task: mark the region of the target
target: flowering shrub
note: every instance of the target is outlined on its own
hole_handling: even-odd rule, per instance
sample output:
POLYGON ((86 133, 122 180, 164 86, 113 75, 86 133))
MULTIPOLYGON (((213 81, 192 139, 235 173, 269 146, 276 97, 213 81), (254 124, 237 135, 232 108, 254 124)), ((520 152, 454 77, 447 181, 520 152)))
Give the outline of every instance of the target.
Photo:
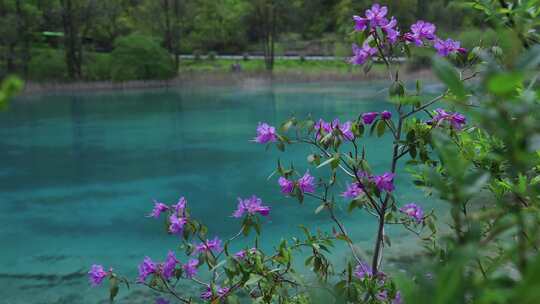
MULTIPOLYGON (((533 48, 512 71, 499 64, 493 53, 480 49, 468 52, 455 41, 438 37, 435 24, 419 20, 405 31, 399 27, 396 19, 388 16, 388 7, 375 4, 362 15, 353 17, 356 39, 350 64, 366 64, 373 59, 381 60, 388 67, 391 84, 388 97, 394 104, 393 111, 360 113, 354 120, 341 123, 338 119, 300 120, 293 117, 277 128, 261 122, 256 129, 255 143, 273 145, 283 152, 290 145, 303 145, 314 148, 307 159, 321 177, 316 178, 307 170, 302 173, 277 163, 276 185, 286 197, 296 199, 300 203, 318 201, 317 213, 325 212, 335 228, 331 231, 314 233, 303 227, 304 236, 282 241, 274 252, 263 252, 257 242, 236 253, 228 251, 231 243, 254 232, 258 235, 262 230, 260 218, 272 212, 257 196, 238 198, 237 209, 230 212, 241 223, 238 233, 224 240, 209 235, 206 227, 191 215, 185 197, 172 206, 156 201, 148 217, 165 220, 170 234, 179 234, 187 259, 177 259, 174 251, 169 251, 163 262, 156 262, 147 257, 140 264, 137 282, 183 303, 204 302, 238 302, 238 295, 242 294, 259 303, 311 303, 307 284, 300 279, 294 266, 295 252, 306 247, 311 252, 304 262, 316 275, 322 288, 330 287, 335 302, 400 304, 407 299, 408 303, 505 303, 512 299, 522 299, 518 303, 536 303, 540 296, 522 289, 539 281, 538 275, 527 270, 529 266, 540 270, 540 259, 536 258, 538 249, 540 216, 538 212, 540 173, 540 129, 536 79, 527 82, 527 70, 534 70, 540 61, 540 48, 533 48), (392 243, 384 229, 389 225, 400 225, 424 242, 434 273, 416 280, 413 286, 401 291, 392 277, 383 271, 383 250, 392 243), (439 56, 450 57, 464 67, 459 71, 447 60, 435 58, 433 66, 435 73, 447 87, 441 95, 428 99, 423 96, 420 81, 413 91, 407 90, 399 78, 399 65, 394 64, 394 57, 408 55, 410 47, 432 48, 439 56), (400 201, 395 192, 404 186, 396 182, 398 163, 405 160, 413 168, 415 184, 450 204, 450 233, 440 234, 432 211, 427 212, 417 203, 400 201), (336 191, 347 201, 349 212, 366 212, 378 221, 371 257, 361 256, 336 211, 339 201, 333 196, 336 191), (386 172, 372 172, 369 161, 369 153, 362 141, 363 136, 381 137, 386 134, 392 137, 390 165, 386 172), (343 269, 336 269, 329 258, 336 244, 343 244, 350 249, 350 259, 343 269), (200 286, 200 295, 197 299, 174 288, 181 279, 200 286), (453 108, 461 108, 470 113, 472 125, 462 113, 434 107, 438 102, 453 108), (501 280, 512 285, 509 292, 499 292, 501 280), (206 265, 210 273, 206 280, 198 271, 206 265), (476 77, 481 77, 479 82, 467 83, 476 77), (513 278, 505 268, 516 272, 513 278)), ((109 278, 111 299, 117 295, 120 283, 130 287, 129 280, 99 265, 93 265, 89 273, 90 282, 96 286, 109 278)), ((155 303, 169 303, 163 297, 155 303)))

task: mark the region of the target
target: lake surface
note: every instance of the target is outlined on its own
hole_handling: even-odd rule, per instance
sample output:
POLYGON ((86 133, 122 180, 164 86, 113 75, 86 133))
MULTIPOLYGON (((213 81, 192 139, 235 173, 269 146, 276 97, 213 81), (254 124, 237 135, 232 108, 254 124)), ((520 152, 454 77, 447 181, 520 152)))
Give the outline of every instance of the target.
MULTIPOLYGON (((301 172, 309 168, 305 156, 312 150, 308 147, 296 146, 287 154, 252 143, 258 121, 277 125, 292 115, 303 117, 353 119, 361 112, 391 109, 381 82, 231 87, 198 87, 120 92, 85 93, 22 97, 15 100, 8 111, 0 113, 0 223, 0 303, 101 303, 107 300, 107 289, 89 287, 85 273, 91 264, 98 263, 114 267, 117 272, 132 276, 136 275, 136 265, 147 255, 162 261, 169 248, 176 248, 177 239, 164 233, 163 222, 144 217, 152 208, 152 198, 171 203, 185 195, 194 216, 208 224, 211 234, 225 238, 238 232, 239 222, 230 216, 236 206, 236 198, 256 194, 272 207, 271 216, 265 220, 262 245, 270 250, 283 237, 299 234, 298 223, 328 231, 331 226, 325 214, 313 214, 318 202, 307 200, 303 206, 281 195, 275 178, 268 180, 279 158, 286 163, 293 161, 301 172)), ((350 215, 342 211, 342 216, 359 248, 370 250, 375 229, 372 219, 358 211, 350 215)), ((390 138, 364 138, 370 161, 377 173, 389 169, 390 138)), ((412 187, 407 175, 403 173, 397 180, 397 197, 404 204, 414 200, 421 202, 422 195, 412 187)), ((403 233, 390 230, 397 248, 404 248, 412 252, 417 245, 403 233)), ((132 303, 138 292, 130 293, 124 289, 120 294, 121 303, 132 303)), ((336 260, 347 256, 344 244, 335 254, 336 260)), ((327 170, 311 168, 313 175, 325 176, 327 170)))

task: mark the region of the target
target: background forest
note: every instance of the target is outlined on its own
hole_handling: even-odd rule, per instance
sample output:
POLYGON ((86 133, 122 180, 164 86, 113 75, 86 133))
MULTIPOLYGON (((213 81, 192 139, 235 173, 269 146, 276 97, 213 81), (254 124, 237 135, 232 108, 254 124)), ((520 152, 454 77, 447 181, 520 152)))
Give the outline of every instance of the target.
MULTIPOLYGON (((264 55, 265 60, 255 65, 262 70, 273 70, 275 55, 320 56, 336 56, 341 58, 334 64, 343 64, 342 57, 350 57, 350 30, 352 21, 350 16, 361 11, 370 5, 371 1, 361 0, 0 0, 0 78, 10 74, 16 74, 28 80, 42 81, 91 80, 108 80, 165 79, 172 78, 183 71, 182 66, 203 58, 213 61, 216 54, 230 54, 243 55, 246 61, 250 55, 264 55), (193 55, 189 60, 182 61, 180 54, 193 55)), ((464 14, 465 7, 457 1, 437 0, 394 0, 380 2, 393 8, 394 16, 406 24, 418 19, 437 22, 440 33, 452 34, 468 48, 482 34, 483 39, 494 40, 496 36, 493 32, 484 31, 485 20, 470 13, 464 14)))

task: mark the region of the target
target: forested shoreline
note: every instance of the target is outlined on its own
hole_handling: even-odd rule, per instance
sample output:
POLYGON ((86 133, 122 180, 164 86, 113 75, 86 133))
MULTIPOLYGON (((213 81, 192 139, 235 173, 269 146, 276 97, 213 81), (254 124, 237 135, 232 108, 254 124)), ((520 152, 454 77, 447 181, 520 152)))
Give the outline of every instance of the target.
MULTIPOLYGON (((305 61, 304 56, 328 56, 347 57, 351 55, 350 16, 370 5, 369 1, 347 0, 336 1, 320 0, 124 0, 0 0, 0 77, 13 74, 34 82, 110 81, 121 82, 135 80, 158 80, 173 79, 184 73, 222 72, 244 70, 254 73, 283 69, 289 72, 293 70, 309 74, 322 73, 322 67, 328 68, 331 74, 337 71, 347 74, 355 72, 341 68, 347 64, 338 60, 324 66, 305 61), (216 54, 234 54, 243 56, 243 60, 230 63, 216 60, 216 54), (279 55, 297 55, 300 59, 295 63, 279 62, 274 57, 279 55), (193 55, 193 59, 180 59, 181 54, 193 55), (263 59, 251 59, 255 55, 263 56, 263 59)), ((496 39, 494 32, 482 30, 483 20, 471 14, 463 14, 465 8, 450 1, 407 0, 403 1, 380 1, 394 7, 396 18, 407 21, 419 17, 426 20, 437 20, 440 32, 452 33, 468 28, 459 37, 466 47, 481 38, 492 41, 496 39)), ((422 68, 423 62, 412 62, 412 69, 422 68)), ((432 54, 425 54, 426 59, 432 54)))

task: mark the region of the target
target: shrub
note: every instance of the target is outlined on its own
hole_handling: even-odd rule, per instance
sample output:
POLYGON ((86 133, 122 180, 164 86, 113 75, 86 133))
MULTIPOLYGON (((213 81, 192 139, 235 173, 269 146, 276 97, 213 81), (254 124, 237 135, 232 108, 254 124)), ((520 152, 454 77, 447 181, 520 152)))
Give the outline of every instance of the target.
POLYGON ((90 80, 97 81, 110 80, 112 71, 111 70, 111 54, 90 53, 85 59, 85 63, 83 66, 83 72, 85 79, 90 80))
POLYGON ((111 55, 111 72, 112 80, 116 81, 137 80, 160 79, 168 79, 174 77, 176 73, 173 60, 169 53, 165 49, 161 47, 159 43, 150 37, 137 34, 133 34, 118 39, 115 43, 115 48, 111 55))
POLYGON ((59 80, 67 80, 67 67, 65 62, 64 51, 50 48, 46 48, 44 49, 38 49, 33 52, 29 65, 29 73, 28 78, 36 81, 59 80))

